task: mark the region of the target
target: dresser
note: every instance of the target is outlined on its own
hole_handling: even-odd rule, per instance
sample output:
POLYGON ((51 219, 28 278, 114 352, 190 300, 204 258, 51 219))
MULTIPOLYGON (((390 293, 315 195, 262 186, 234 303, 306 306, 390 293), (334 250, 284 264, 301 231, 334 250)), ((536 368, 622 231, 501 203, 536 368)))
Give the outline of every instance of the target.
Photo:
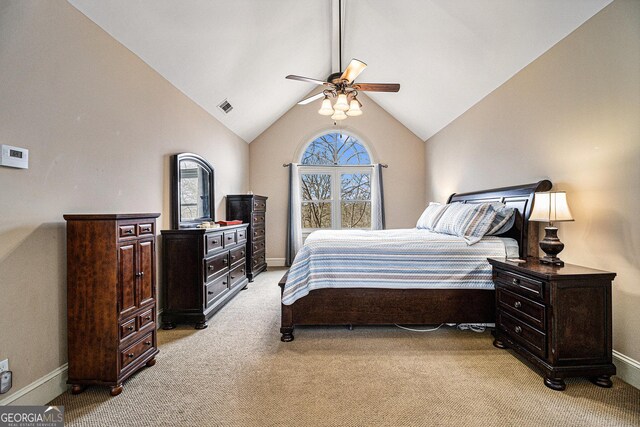
POLYGON ((162 237, 163 304, 162 323, 163 329, 173 329, 177 323, 186 323, 195 324, 195 329, 203 329, 207 327, 207 321, 242 289, 246 288, 248 281, 246 276, 247 234, 247 224, 209 229, 196 228, 161 231, 162 237))
POLYGON ((267 269, 265 253, 266 245, 266 230, 265 226, 266 214, 266 205, 267 197, 256 195, 226 195, 226 218, 230 220, 237 219, 241 220, 245 223, 249 224, 248 232, 247 251, 247 276, 251 282, 261 272, 267 269))
POLYGON ((493 279, 496 290, 496 327, 494 331, 494 345, 499 348, 511 348, 543 374, 545 386, 555 390, 565 390, 564 379, 570 377, 587 377, 595 384, 602 387, 612 387, 610 377, 617 372, 612 362, 612 321, 611 288, 615 273, 569 264, 560 267, 541 264, 537 258, 528 258, 525 264, 490 258, 489 262, 493 267, 493 279))
POLYGON ((111 396, 121 394, 123 381, 144 366, 153 366, 158 353, 156 337, 156 254, 155 219, 161 215, 157 213, 138 214, 64 215, 67 225, 67 305, 68 351, 68 383, 72 385, 72 394, 81 393, 87 385, 105 385, 111 387, 111 396))

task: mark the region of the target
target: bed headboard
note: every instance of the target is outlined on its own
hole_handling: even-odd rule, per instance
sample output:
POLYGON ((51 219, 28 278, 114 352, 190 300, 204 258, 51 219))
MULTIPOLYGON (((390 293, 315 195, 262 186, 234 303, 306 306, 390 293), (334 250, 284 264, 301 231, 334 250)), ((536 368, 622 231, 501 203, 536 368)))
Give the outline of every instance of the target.
POLYGON ((501 202, 510 207, 515 208, 517 212, 515 224, 508 232, 501 235, 503 237, 509 237, 514 239, 518 242, 520 253, 520 257, 524 259, 529 255, 535 255, 537 252, 538 234, 538 228, 536 223, 530 225, 529 220, 532 209, 534 194, 536 192, 550 191, 552 184, 549 180, 543 180, 536 183, 513 186, 465 193, 455 193, 450 196, 447 203, 457 202, 468 203, 501 202))

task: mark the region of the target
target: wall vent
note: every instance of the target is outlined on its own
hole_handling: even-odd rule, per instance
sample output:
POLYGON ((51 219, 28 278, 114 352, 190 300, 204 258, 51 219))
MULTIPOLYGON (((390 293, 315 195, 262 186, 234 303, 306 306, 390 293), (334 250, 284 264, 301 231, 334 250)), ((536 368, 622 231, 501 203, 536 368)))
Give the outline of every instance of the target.
POLYGON ((228 114, 233 108, 233 107, 225 98, 225 100, 221 102, 218 106, 225 114, 228 114))

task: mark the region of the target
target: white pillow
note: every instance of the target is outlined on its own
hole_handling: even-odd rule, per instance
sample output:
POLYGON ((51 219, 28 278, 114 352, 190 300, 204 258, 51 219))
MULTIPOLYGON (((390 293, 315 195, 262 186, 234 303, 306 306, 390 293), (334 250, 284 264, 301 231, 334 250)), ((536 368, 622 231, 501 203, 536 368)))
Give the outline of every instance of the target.
POLYGON ((439 203, 430 202, 418 220, 416 227, 419 229, 433 230, 441 216, 445 212, 449 205, 443 205, 439 203))
POLYGON ((440 233, 454 235, 461 237, 470 245, 477 242, 489 231, 496 216, 499 208, 491 203, 470 204, 456 203, 451 203, 449 207, 442 215, 436 225, 434 231, 440 233))

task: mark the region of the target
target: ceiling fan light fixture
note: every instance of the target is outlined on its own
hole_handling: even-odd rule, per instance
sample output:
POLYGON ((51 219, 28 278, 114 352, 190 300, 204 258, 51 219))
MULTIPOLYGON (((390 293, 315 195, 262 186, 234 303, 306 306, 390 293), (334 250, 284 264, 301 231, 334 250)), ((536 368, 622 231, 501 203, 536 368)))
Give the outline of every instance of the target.
POLYGON ((350 105, 349 109, 346 113, 346 115, 352 117, 359 116, 363 114, 362 110, 361 110, 359 101, 355 98, 350 101, 350 105))
POLYGON ((322 102, 321 108, 317 112, 321 115, 329 116, 334 114, 334 111, 331 105, 331 100, 327 97, 329 96, 325 96, 324 100, 322 102))
POLYGON ((335 110, 335 113, 330 118, 336 121, 340 121, 343 120, 347 118, 347 116, 344 111, 340 110, 335 110))
POLYGON ((347 95, 343 93, 342 93, 340 94, 339 94, 336 102, 333 107, 334 110, 336 110, 344 112, 348 110, 349 109, 349 105, 347 101, 347 95))

